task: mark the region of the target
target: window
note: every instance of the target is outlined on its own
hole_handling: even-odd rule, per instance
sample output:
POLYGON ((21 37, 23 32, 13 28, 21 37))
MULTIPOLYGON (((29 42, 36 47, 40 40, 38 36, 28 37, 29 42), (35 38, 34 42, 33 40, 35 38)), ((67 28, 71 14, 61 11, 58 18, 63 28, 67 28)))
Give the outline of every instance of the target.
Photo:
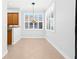
POLYGON ((34 28, 33 27, 33 23, 31 21, 29 24, 30 29, 34 28))
POLYGON ((39 22, 39 29, 42 29, 42 22, 39 22))
POLYGON ((44 22, 42 14, 37 14, 35 15, 35 19, 34 19, 32 14, 28 13, 30 14, 25 14, 25 29, 43 29, 43 26, 44 22))
POLYGON ((45 13, 45 29, 48 30, 55 32, 56 30, 56 6, 54 2, 49 8, 49 10, 48 8, 46 12, 45 13))
POLYGON ((25 28, 28 29, 28 22, 25 22, 25 28))
POLYGON ((38 23, 34 23, 34 28, 37 29, 38 29, 38 23))
POLYGON ((46 17, 46 22, 45 26, 46 24, 46 29, 51 30, 55 30, 55 19, 56 21, 55 16, 54 18, 52 11, 50 15, 49 13, 46 17))

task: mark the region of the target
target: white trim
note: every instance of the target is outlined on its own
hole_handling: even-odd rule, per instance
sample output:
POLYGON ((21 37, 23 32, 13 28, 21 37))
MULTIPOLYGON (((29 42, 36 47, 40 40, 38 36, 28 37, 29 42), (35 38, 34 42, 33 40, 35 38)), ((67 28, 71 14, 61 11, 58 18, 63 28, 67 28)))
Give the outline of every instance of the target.
POLYGON ((38 31, 43 31, 45 29, 25 29, 23 30, 27 30, 38 31))
POLYGON ((44 30, 49 31, 55 33, 57 31, 53 30, 46 29, 44 30))
POLYGON ((46 38, 44 37, 21 37, 24 38, 46 38))
POLYGON ((62 51, 55 45, 50 41, 46 38, 49 43, 55 48, 56 48, 57 51, 63 56, 64 56, 65 59, 72 59, 62 51))
POLYGON ((6 50, 6 51, 2 56, 3 59, 5 55, 6 56, 8 52, 8 50, 6 50))
POLYGON ((15 40, 17 41, 12 42, 12 45, 14 45, 20 40, 15 40))
MULTIPOLYGON (((24 38, 46 38, 44 37, 21 37, 24 38)), ((14 45, 20 40, 21 40, 20 38, 19 40, 14 41, 13 40, 12 45, 14 45)))

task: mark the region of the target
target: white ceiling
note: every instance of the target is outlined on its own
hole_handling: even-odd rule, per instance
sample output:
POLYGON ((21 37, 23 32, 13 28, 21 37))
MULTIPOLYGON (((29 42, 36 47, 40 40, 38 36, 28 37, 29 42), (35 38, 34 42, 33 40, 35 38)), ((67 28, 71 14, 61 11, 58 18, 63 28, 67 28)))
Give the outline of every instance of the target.
POLYGON ((8 0, 7 5, 8 3, 7 7, 10 8, 20 8, 22 10, 29 12, 33 11, 33 9, 32 2, 33 2, 37 3, 35 5, 35 11, 38 12, 42 11, 46 11, 49 6, 55 1, 53 0, 8 0))

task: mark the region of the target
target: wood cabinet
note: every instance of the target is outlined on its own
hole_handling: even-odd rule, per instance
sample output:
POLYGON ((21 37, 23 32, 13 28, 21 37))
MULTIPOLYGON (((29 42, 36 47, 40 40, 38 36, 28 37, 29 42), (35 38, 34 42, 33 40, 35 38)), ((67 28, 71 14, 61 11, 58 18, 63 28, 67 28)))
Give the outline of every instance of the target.
POLYGON ((12 30, 8 30, 8 35, 7 40, 8 38, 7 43, 9 45, 13 44, 12 43, 12 30))
POLYGON ((8 25, 18 25, 19 23, 19 13, 8 13, 8 25))
POLYGON ((13 19, 11 18, 13 18, 11 13, 8 13, 8 20, 7 18, 8 22, 8 25, 13 25, 13 19))

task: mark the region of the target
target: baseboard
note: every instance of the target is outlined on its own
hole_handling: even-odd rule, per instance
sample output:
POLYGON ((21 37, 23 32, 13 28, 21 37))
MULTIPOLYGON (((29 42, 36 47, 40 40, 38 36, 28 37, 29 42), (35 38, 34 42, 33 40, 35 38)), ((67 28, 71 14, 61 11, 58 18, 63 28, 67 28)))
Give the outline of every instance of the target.
POLYGON ((3 59, 5 55, 6 56, 8 52, 8 50, 6 50, 6 51, 2 56, 3 59))
POLYGON ((46 38, 49 43, 54 47, 55 47, 58 52, 66 59, 72 59, 68 56, 62 51, 58 48, 57 47, 56 45, 55 45, 50 41, 46 38))
POLYGON ((12 45, 14 45, 21 39, 17 40, 13 42, 12 41, 12 45))
POLYGON ((13 42, 12 41, 12 45, 14 45, 22 38, 46 38, 44 37, 29 37, 25 36, 27 37, 21 37, 20 39, 13 42))
POLYGON ((21 37, 24 38, 46 38, 44 37, 21 37))

